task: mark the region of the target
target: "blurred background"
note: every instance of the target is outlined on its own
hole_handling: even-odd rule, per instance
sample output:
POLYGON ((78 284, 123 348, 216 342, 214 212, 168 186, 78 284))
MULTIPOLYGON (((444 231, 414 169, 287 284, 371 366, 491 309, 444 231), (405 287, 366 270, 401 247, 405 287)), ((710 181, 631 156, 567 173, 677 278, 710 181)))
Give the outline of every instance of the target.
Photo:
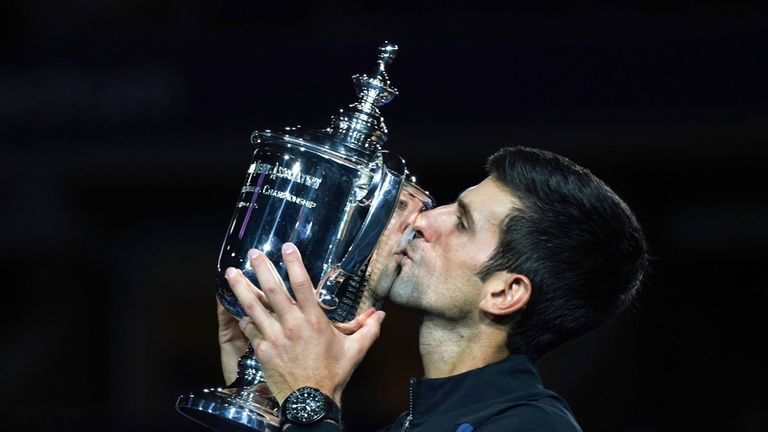
MULTIPOLYGON (((764 278, 768 207, 762 187, 768 134, 766 8, 757 3, 680 1, 523 3, 504 6, 447 1, 426 6, 403 2, 266 3, 237 1, 11 0, 0 5, 0 241, 5 278, 0 351, 0 429, 36 431, 205 431, 173 410, 177 395, 223 383, 218 362, 213 275, 218 253, 250 159, 249 132, 286 126, 325 127, 332 113, 355 100, 350 75, 372 71, 378 44, 389 39, 401 47, 389 74, 401 95, 383 110, 390 131, 389 150, 406 157, 411 170, 442 204, 484 178, 483 160, 502 145, 524 145, 555 151, 587 167, 614 188, 635 211, 646 231, 654 258, 652 273, 637 303, 612 324, 558 350, 541 363, 545 383, 567 399, 585 431, 762 430, 768 420, 764 344, 766 288, 764 278)), ((382 337, 354 376, 344 400, 348 431, 374 430, 407 409, 407 379, 422 374, 417 347, 417 318, 390 305, 382 337)))

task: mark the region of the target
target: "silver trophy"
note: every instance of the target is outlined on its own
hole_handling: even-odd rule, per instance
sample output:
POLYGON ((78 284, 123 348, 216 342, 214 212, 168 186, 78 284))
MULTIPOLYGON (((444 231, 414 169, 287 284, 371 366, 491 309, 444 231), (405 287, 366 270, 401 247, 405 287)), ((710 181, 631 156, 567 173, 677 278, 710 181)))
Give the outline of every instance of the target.
MULTIPOLYGON (((385 42, 379 49, 377 66, 373 75, 354 75, 353 79, 359 99, 332 119, 331 127, 317 131, 295 127, 279 132, 265 131, 252 133, 251 140, 256 148, 220 253, 216 278, 217 296, 228 312, 241 319, 246 316, 224 277, 224 270, 229 267, 239 268, 257 287, 257 281, 246 254, 251 247, 261 250, 274 264, 293 296, 280 252, 283 243, 292 242, 299 248, 309 275, 317 284, 318 301, 331 321, 346 323, 371 306, 380 307, 398 271, 394 255, 408 238, 409 222, 416 213, 433 206, 433 200, 410 176, 402 159, 389 155, 381 148, 388 134, 378 108, 390 101, 397 93, 390 83, 386 70, 396 54, 397 46, 385 42)), ((176 405, 177 411, 215 430, 279 431, 279 406, 267 388, 261 369, 250 348, 239 360, 238 378, 227 388, 208 388, 199 393, 180 396, 176 405)))

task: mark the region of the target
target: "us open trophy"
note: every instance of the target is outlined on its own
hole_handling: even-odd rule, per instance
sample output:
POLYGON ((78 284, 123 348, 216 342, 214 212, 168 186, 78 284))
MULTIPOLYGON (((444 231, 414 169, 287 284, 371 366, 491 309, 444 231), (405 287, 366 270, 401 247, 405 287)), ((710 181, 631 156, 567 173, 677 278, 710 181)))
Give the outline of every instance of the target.
MULTIPOLYGON (((397 46, 386 43, 379 47, 378 63, 373 75, 353 75, 358 98, 357 102, 342 110, 333 118, 331 127, 317 131, 297 127, 278 132, 266 131, 253 133, 250 140, 255 146, 251 163, 219 256, 216 280, 218 298, 227 311, 240 319, 246 316, 224 277, 224 270, 229 267, 239 268, 258 288, 258 282, 247 258, 247 251, 252 248, 260 249, 275 265, 289 291, 293 295, 280 252, 282 243, 291 242, 300 250, 309 275, 316 282, 318 302, 332 322, 347 322, 373 305, 377 307, 388 292, 397 271, 394 254, 408 240, 409 220, 417 213, 433 205, 431 197, 414 183, 401 159, 389 156, 382 148, 388 133, 378 109, 397 94, 390 84, 386 69, 396 55, 397 46)), ((239 360, 238 378, 228 388, 210 388, 198 393, 181 396, 176 405, 177 411, 216 430, 279 431, 279 406, 267 388, 258 362, 250 348, 239 360)))

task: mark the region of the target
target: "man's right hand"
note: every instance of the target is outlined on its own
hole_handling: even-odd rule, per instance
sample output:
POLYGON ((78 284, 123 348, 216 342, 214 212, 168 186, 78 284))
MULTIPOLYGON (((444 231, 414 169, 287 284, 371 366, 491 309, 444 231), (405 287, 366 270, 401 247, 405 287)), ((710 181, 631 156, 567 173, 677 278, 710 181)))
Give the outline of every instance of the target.
POLYGON ((295 298, 289 295, 284 283, 271 262, 261 252, 254 250, 249 251, 249 258, 263 292, 251 284, 241 271, 228 267, 226 275, 230 286, 251 320, 241 323, 254 348, 255 355, 262 367, 267 384, 274 397, 282 403, 292 391, 305 386, 317 388, 340 404, 342 391, 352 373, 379 334, 384 313, 370 309, 363 315, 368 317, 341 328, 333 326, 318 303, 314 287, 303 263, 299 252, 293 244, 287 243, 282 246, 283 259, 295 298), (270 308, 261 302, 262 295, 268 299, 270 308), (343 331, 354 331, 354 335, 348 335, 343 331))
MULTIPOLYGON (((239 320, 229 313, 221 304, 217 298, 218 333, 218 337, 220 349, 221 362, 225 385, 229 385, 233 383, 237 377, 239 359, 247 350, 247 346, 249 342, 247 336, 241 331, 239 320)), ((365 321, 377 310, 370 308, 351 321, 346 323, 332 323, 341 332, 348 335, 353 334, 364 326, 365 321)), ((259 300, 265 305, 269 305, 267 298, 259 291, 253 291, 258 293, 259 300)))

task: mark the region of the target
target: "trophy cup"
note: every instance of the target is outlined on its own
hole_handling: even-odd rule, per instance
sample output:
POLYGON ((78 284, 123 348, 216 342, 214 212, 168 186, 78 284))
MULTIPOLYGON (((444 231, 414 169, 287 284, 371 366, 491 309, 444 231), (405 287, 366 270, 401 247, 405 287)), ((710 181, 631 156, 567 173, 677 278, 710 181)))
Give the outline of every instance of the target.
MULTIPOLYGON (((359 100, 333 117, 331 127, 319 131, 292 127, 280 132, 265 131, 252 133, 251 141, 255 146, 250 166, 220 253, 216 278, 217 297, 226 310, 240 319, 246 316, 224 277, 224 270, 229 267, 239 268, 258 288, 258 282, 247 258, 247 251, 252 248, 259 249, 274 263, 289 292, 293 295, 280 252, 282 243, 293 242, 301 252, 305 266, 312 280, 316 282, 318 302, 332 322, 348 322, 371 306, 379 307, 397 274, 397 264, 393 255, 411 235, 409 222, 415 214, 433 205, 432 198, 410 177, 402 159, 390 155, 381 148, 388 134, 378 109, 397 94, 391 86, 386 70, 398 50, 394 44, 385 43, 379 47, 378 63, 373 75, 353 75, 359 100)), ((225 388, 210 388, 198 393, 180 396, 176 405, 178 411, 196 421, 217 430, 279 431, 279 406, 268 390, 251 346, 240 359, 237 380, 225 388)))

